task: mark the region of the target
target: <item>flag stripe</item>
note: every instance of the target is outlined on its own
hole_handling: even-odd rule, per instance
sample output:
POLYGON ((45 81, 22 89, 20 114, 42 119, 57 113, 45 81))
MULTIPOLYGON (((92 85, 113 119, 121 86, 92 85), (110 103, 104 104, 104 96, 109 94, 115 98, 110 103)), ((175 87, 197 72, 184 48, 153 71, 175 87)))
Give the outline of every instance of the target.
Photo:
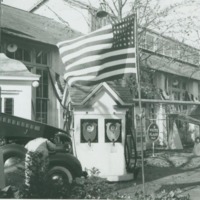
POLYGON ((102 60, 108 58, 110 58, 110 60, 115 59, 117 59, 116 56, 127 55, 127 58, 130 55, 135 56, 135 49, 133 48, 129 48, 125 49, 122 49, 109 52, 102 52, 102 55, 100 52, 94 51, 89 53, 85 53, 80 56, 76 59, 74 59, 72 63, 70 62, 68 62, 68 64, 66 68, 66 70, 69 70, 74 67, 78 65, 87 64, 87 63, 102 60))
MULTIPOLYGON (((117 77, 121 76, 120 77, 124 75, 125 74, 133 73, 137 73, 136 68, 134 68, 134 71, 132 67, 130 68, 122 69, 108 72, 108 73, 103 74, 99 76, 98 77, 94 75, 92 77, 91 75, 85 76, 72 77, 68 82, 69 86, 73 84, 74 82, 79 81, 91 81, 96 83, 97 81, 101 81, 103 79, 104 81, 107 77, 110 81, 110 77, 114 77, 113 78, 117 77)), ((88 84, 90 84, 89 82, 88 84)))
POLYGON ((70 62, 70 60, 80 56, 83 54, 88 53, 94 51, 100 50, 101 53, 102 49, 110 49, 112 47, 112 43, 107 43, 109 44, 101 44, 94 46, 90 46, 85 48, 73 53, 69 54, 68 55, 63 57, 63 61, 64 63, 69 62, 70 62))
POLYGON ((85 39, 99 35, 104 35, 102 34, 110 33, 111 29, 112 31, 112 27, 113 26, 109 25, 107 26, 106 26, 102 28, 88 34, 74 39, 68 41, 64 41, 57 43, 58 48, 60 48, 64 46, 74 44, 72 43, 78 42, 85 39))
MULTIPOLYGON (((115 55, 111 57, 109 57, 102 59, 98 59, 100 60, 93 58, 91 58, 85 57, 89 59, 87 60, 88 59, 83 60, 86 62, 82 62, 76 65, 68 67, 66 67, 66 73, 75 71, 79 69, 84 69, 100 65, 104 65, 108 63, 110 64, 108 65, 113 65, 119 61, 125 59, 123 60, 128 59, 135 59, 135 54, 134 53, 128 54, 115 55)), ((134 60, 130 60, 134 62, 136 61, 134 60)))
POLYGON ((92 43, 96 45, 99 41, 99 44, 100 42, 101 44, 103 39, 105 44, 106 39, 107 39, 109 43, 111 38, 112 40, 113 36, 113 33, 109 33, 109 34, 100 35, 95 37, 84 39, 86 40, 82 40, 78 42, 74 43, 73 44, 68 46, 64 46, 60 48, 60 52, 61 54, 66 53, 69 51, 72 52, 77 50, 78 49, 83 48, 87 46, 92 44, 92 43))
POLYGON ((66 72, 64 77, 70 85, 71 84, 77 81, 87 81, 91 82, 100 81, 104 81, 104 79, 111 78, 128 73, 136 73, 136 69, 135 64, 136 63, 134 35, 134 21, 132 15, 131 17, 124 19, 119 24, 110 25, 84 36, 68 41, 61 42, 57 44, 64 64, 66 72))
MULTIPOLYGON (((103 32, 102 34, 94 37, 90 37, 86 39, 84 37, 84 40, 81 40, 70 45, 63 47, 62 46, 59 50, 63 59, 64 64, 65 63, 70 61, 70 54, 72 57, 72 58, 76 57, 76 53, 78 57, 79 56, 83 53, 96 51, 97 50, 109 49, 112 47, 113 37, 112 29, 109 30, 110 33, 108 34, 103 32), (69 58, 66 58, 67 57, 69 58)), ((73 60, 71 61, 72 63, 73 61, 73 60)), ((98 52, 97 53, 98 55, 98 52)))
MULTIPOLYGON (((105 41, 104 39, 102 44, 102 40, 95 42, 88 42, 88 43, 76 48, 72 49, 69 51, 65 51, 60 55, 63 57, 64 57, 72 53, 76 53, 76 52, 86 48, 90 46, 96 47, 94 46, 98 45, 107 44, 111 44, 113 43, 113 39, 105 39, 105 41)), ((93 51, 90 52, 93 53, 93 51)))
POLYGON ((112 66, 108 68, 105 68, 99 71, 98 74, 96 71, 96 75, 98 75, 99 77, 99 75, 107 73, 113 71, 121 69, 124 69, 126 71, 128 68, 133 70, 133 64, 131 63, 125 62, 124 64, 120 64, 115 66, 112 66))
MULTIPOLYGON (((135 67, 134 69, 132 64, 121 64, 123 65, 111 66, 113 67, 103 69, 97 72, 97 71, 92 72, 84 74, 85 73, 74 73, 74 75, 70 77, 68 78, 70 79, 65 79, 68 81, 72 79, 74 77, 80 77, 80 78, 84 76, 96 77, 100 77, 100 76, 102 77, 106 75, 106 74, 110 74, 115 75, 115 74, 111 73, 116 70, 117 71, 122 70, 120 71, 124 70, 124 72, 127 72, 127 70, 132 73, 136 71, 136 69, 135 67), (132 71, 130 70, 131 68, 132 70, 132 71)), ((120 75, 118 74, 116 72, 116 75, 120 75)), ((97 79, 93 78, 95 79, 93 80, 99 80, 97 79)), ((123 72, 122 77, 124 74, 123 72)), ((92 81, 92 78, 91 79, 92 81)))
POLYGON ((128 64, 132 64, 132 66, 134 62, 135 64, 135 58, 126 58, 128 59, 123 59, 115 61, 109 62, 107 62, 101 65, 97 66, 93 66, 89 68, 85 68, 77 70, 74 70, 70 72, 67 72, 64 76, 65 79, 70 78, 68 77, 72 76, 76 75, 77 76, 90 73, 93 72, 97 72, 107 68, 113 67, 113 65, 116 69, 118 65, 128 64))

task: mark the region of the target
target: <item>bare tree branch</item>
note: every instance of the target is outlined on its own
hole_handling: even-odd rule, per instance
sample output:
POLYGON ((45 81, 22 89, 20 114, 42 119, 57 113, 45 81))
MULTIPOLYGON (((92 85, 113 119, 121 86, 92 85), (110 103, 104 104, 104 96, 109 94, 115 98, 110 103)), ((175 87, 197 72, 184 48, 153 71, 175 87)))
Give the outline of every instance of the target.
POLYGON ((125 0, 122 4, 122 10, 123 8, 127 2, 129 0, 125 0))
POLYGON ((103 1, 109 9, 110 10, 112 15, 116 17, 117 17, 117 16, 114 11, 110 5, 111 4, 109 4, 104 0, 103 1))
POLYGON ((69 27, 69 23, 62 18, 59 16, 61 15, 59 15, 53 10, 49 7, 50 6, 44 5, 52 12, 53 12, 56 17, 63 23, 68 27, 69 27))
MULTIPOLYGON (((64 0, 67 4, 68 2, 68 4, 71 8, 75 10, 82 15, 82 16, 85 20, 85 21, 90 28, 91 24, 88 18, 86 18, 84 14, 75 6, 74 5, 73 3, 77 1, 73 1, 73 2, 70 0, 64 0)), ((90 12, 90 7, 87 7, 88 12, 89 10, 90 12)), ((81 5, 79 8, 83 8, 82 7, 81 5)), ((87 8, 85 7, 83 7, 85 9, 87 8)))
MULTIPOLYGON (((117 13, 118 13, 118 9, 116 4, 117 2, 113 0, 112 2, 117 13)), ((105 0, 104 1, 105 3, 105 0)), ((111 6, 110 5, 110 7, 111 7, 111 6)))

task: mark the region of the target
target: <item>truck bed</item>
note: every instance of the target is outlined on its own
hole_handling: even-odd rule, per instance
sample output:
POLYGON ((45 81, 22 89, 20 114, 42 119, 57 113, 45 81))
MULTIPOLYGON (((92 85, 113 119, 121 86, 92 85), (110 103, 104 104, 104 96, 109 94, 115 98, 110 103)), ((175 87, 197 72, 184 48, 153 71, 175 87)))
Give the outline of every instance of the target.
POLYGON ((59 132, 61 132, 67 135, 69 138, 70 140, 70 135, 65 131, 61 129, 45 124, 31 120, 26 119, 10 115, 4 113, 0 113, 0 138, 11 139, 20 139, 29 140, 40 137, 48 138, 49 139, 54 138, 54 135, 59 132))

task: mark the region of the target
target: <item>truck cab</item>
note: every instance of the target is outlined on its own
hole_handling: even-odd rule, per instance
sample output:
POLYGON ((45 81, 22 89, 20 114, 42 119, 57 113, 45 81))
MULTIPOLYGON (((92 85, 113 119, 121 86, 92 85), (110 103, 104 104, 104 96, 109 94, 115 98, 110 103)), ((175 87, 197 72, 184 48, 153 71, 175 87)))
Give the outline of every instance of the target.
POLYGON ((24 146, 31 140, 39 137, 46 138, 55 144, 58 148, 54 151, 49 153, 49 164, 48 175, 52 180, 59 179, 67 179, 70 185, 74 179, 83 175, 82 167, 79 161, 73 154, 72 144, 71 137, 66 131, 59 129, 55 127, 18 117, 0 113, 0 149, 3 153, 4 165, 4 169, 5 175, 9 174, 19 163, 23 163, 27 151, 24 146))

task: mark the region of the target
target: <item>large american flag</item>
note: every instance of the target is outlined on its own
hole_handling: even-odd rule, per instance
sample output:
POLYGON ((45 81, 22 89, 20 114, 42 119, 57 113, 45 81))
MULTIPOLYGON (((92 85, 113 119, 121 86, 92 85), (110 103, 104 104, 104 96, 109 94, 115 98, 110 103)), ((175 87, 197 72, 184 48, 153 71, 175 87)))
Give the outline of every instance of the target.
POLYGON ((95 84, 99 82, 116 79, 123 76, 125 74, 136 74, 136 65, 135 46, 134 15, 132 15, 123 19, 118 23, 106 26, 98 30, 84 36, 68 41, 64 41, 57 44, 63 62, 65 67, 66 72, 64 75, 65 80, 67 81, 68 85, 72 85, 75 82, 80 81, 84 84, 95 84))

